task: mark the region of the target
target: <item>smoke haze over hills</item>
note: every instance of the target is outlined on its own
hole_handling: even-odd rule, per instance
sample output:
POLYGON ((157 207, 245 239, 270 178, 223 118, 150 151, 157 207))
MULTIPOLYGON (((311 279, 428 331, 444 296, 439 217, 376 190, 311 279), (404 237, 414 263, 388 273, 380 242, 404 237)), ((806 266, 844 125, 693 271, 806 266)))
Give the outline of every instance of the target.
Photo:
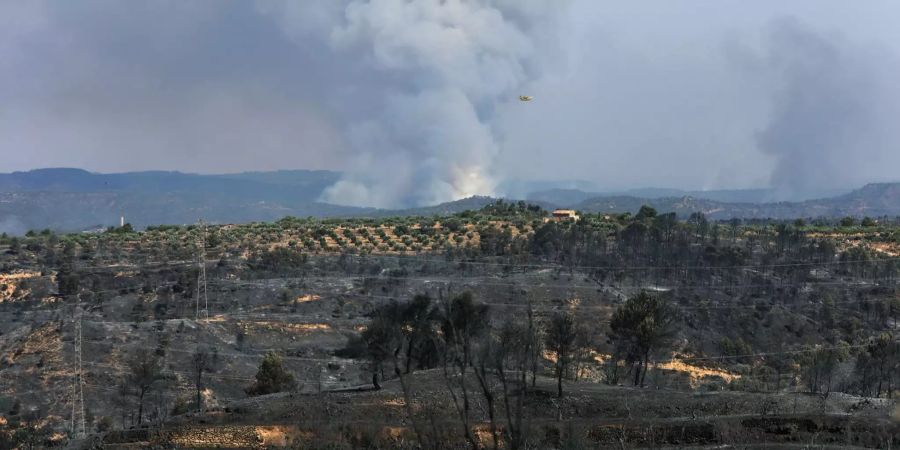
MULTIPOLYGON (((475 210, 498 200, 494 197, 478 196, 415 208, 383 209, 337 205, 317 200, 346 174, 329 171, 294 171, 254 172, 220 175, 203 175, 174 172, 142 172, 103 174, 74 169, 45 169, 0 175, 0 233, 23 234, 28 231, 48 228, 59 231, 93 230, 118 225, 120 217, 137 227, 165 224, 189 224, 201 219, 211 223, 241 223, 277 220, 287 216, 304 217, 369 217, 446 215, 468 210, 475 210)), ((684 218, 695 212, 702 212, 711 219, 750 218, 788 219, 797 217, 888 216, 900 215, 900 183, 871 184, 859 189, 825 198, 793 202, 768 202, 774 192, 766 189, 703 191, 686 191, 675 189, 638 189, 621 192, 593 192, 576 189, 546 189, 550 187, 579 186, 579 181, 519 183, 520 195, 508 196, 508 200, 525 199, 546 209, 567 207, 590 213, 634 213, 646 203, 663 212, 675 212, 684 218)))
POLYGON ((502 195, 512 180, 581 179, 605 193, 655 185, 684 189, 771 188, 774 199, 801 199, 898 178, 900 131, 892 122, 900 111, 898 18, 900 5, 887 0, 853 4, 837 1, 682 2, 668 3, 569 1, 348 0, 295 2, 159 2, 131 4, 98 0, 73 1, 0 2, 0 172, 62 166, 106 172, 146 170, 222 173, 291 168, 337 170, 343 174, 317 200, 348 205, 395 208, 428 205, 474 195, 502 195), (531 103, 518 102, 518 94, 535 95, 531 103))

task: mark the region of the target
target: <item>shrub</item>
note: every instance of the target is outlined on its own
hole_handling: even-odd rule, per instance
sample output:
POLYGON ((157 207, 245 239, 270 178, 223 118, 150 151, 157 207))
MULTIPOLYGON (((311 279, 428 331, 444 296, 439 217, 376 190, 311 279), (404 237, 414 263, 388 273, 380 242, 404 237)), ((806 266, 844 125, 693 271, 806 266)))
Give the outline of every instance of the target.
POLYGON ((286 391, 294 388, 296 384, 293 375, 284 368, 282 358, 273 352, 268 352, 264 357, 257 372, 255 384, 245 390, 248 395, 263 395, 286 391))

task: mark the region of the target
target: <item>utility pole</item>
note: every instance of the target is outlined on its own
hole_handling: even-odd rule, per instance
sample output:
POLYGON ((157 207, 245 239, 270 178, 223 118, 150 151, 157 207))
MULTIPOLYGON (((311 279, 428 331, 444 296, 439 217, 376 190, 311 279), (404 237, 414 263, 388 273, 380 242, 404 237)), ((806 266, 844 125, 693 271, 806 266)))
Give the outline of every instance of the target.
POLYGON ((199 249, 197 290, 196 305, 196 320, 200 321, 200 307, 201 293, 203 298, 204 304, 205 319, 208 321, 209 318, 206 273, 206 254, 205 250, 206 242, 206 225, 201 218, 198 223, 198 227, 201 231, 198 240, 198 249, 199 249))
POLYGON ((76 439, 84 437, 86 433, 83 388, 84 384, 82 366, 82 313, 81 309, 80 298, 78 298, 75 305, 74 314, 74 344, 75 350, 74 354, 75 360, 73 375, 72 400, 72 415, 71 420, 72 434, 76 439))

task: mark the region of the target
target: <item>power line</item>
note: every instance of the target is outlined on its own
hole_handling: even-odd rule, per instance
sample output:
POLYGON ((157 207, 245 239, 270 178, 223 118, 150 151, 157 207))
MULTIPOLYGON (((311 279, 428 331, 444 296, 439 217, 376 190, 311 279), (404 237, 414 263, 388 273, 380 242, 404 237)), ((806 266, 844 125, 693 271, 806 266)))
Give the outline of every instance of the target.
POLYGON ((200 307, 201 291, 204 299, 204 309, 207 321, 209 319, 208 308, 207 282, 206 277, 206 226, 202 219, 200 219, 198 225, 201 229, 198 239, 198 247, 199 253, 197 262, 198 266, 196 309, 196 320, 200 320, 200 307))
MULTIPOLYGON (((479 283, 481 284, 523 287, 560 288, 599 288, 603 286, 579 285, 550 285, 530 283, 501 283, 479 283)), ((753 309, 759 305, 743 305, 711 304, 713 305, 689 306, 676 306, 681 310, 693 310, 742 308, 753 309)), ((377 298, 398 299, 406 295, 381 295, 344 292, 346 293, 324 294, 339 297, 377 298)), ((853 304, 886 301, 893 299, 893 297, 873 299, 834 301, 832 304, 853 304)), ((790 305, 778 304, 769 306, 787 309, 804 308, 830 305, 826 303, 817 304, 811 303, 800 305, 790 305)), ((285 280, 282 278, 264 280, 242 281, 216 280, 212 284, 218 284, 224 282, 255 285, 257 281, 285 280)), ((130 287, 115 289, 90 291, 95 294, 106 293, 120 293, 124 290, 140 289, 139 287, 130 287)), ((400 277, 404 279, 422 279, 449 284, 456 280, 435 280, 431 277, 400 277)), ((524 307, 528 305, 518 304, 493 302, 488 304, 495 306, 512 307, 524 307)), ((581 305, 577 309, 608 309, 609 307, 601 305, 581 305)), ((777 287, 806 286, 810 283, 796 283, 777 286, 764 285, 764 287, 777 287)), ((315 278, 320 280, 331 279, 346 279, 355 277, 339 276, 315 278)), ((81 294, 52 294, 59 298, 77 297, 81 294)), ((47 312, 51 313, 57 310, 34 310, 27 313, 47 312)), ((100 323, 125 323, 120 321, 89 321, 100 323)), ((162 283, 158 287, 174 286, 178 283, 162 283)), ((248 315, 244 313, 223 315, 235 317, 248 315)), ((206 304, 206 320, 209 320, 208 298, 206 304)), ((731 287, 746 287, 755 285, 731 285, 731 287)), ((829 284, 845 285, 845 282, 834 282, 829 284)), ((712 289, 712 287, 702 286, 703 289, 712 289)), ((126 292, 124 295, 133 294, 137 292, 126 292)), ((561 307, 572 307, 567 305, 557 305, 561 307)), ((79 301, 78 305, 88 304, 79 301)), ((674 289, 687 289, 684 287, 678 287, 674 289)))
POLYGON ((900 279, 891 278, 875 279, 864 281, 812 281, 781 283, 727 284, 718 285, 714 284, 656 285, 627 285, 597 282, 597 284, 549 284, 529 282, 514 282, 492 281, 499 279, 491 276, 476 278, 462 276, 457 279, 443 279, 439 276, 358 276, 337 275, 333 276, 283 277, 261 279, 239 280, 216 279, 212 284, 222 285, 229 284, 258 286, 264 283, 276 281, 295 281, 300 282, 357 279, 361 281, 402 281, 406 280, 450 284, 454 283, 465 284, 477 281, 476 285, 555 288, 566 289, 599 289, 613 285, 618 289, 655 289, 664 290, 709 289, 764 288, 777 288, 788 287, 840 285, 873 286, 881 282, 899 283, 900 279))
MULTIPOLYGON (((513 266, 518 267, 571 270, 576 269, 607 270, 712 270, 790 267, 807 267, 889 262, 900 261, 900 257, 892 257, 872 259, 782 263, 717 266, 694 265, 644 266, 618 265, 592 266, 588 265, 540 264, 514 262, 498 262, 476 261, 472 259, 448 259, 428 258, 416 255, 393 255, 381 254, 373 255, 346 254, 342 255, 316 255, 316 257, 327 258, 345 257, 359 259, 388 259, 425 262, 503 267, 513 266)), ((157 261, 126 265, 114 265, 74 266, 75 270, 83 272, 87 269, 102 269, 107 270, 118 269, 145 270, 149 267, 158 267, 163 270, 169 267, 188 266, 196 265, 196 261, 157 261)), ((205 242, 205 223, 201 220, 198 226, 202 227, 197 239, 205 242)), ((219 260, 207 260, 206 263, 217 263, 219 260)))
MULTIPOLYGON (((783 352, 770 352, 739 355, 725 355, 709 357, 681 358, 659 361, 657 362, 670 362, 690 360, 721 359, 773 355, 802 353, 813 352, 819 350, 846 348, 863 348, 871 345, 869 343, 852 346, 820 347, 812 349, 798 350, 783 352)), ((287 360, 326 362, 341 362, 350 363, 351 360, 340 361, 335 359, 311 358, 283 356, 281 358, 287 360)), ((266 355, 252 355, 233 353, 219 353, 219 355, 226 355, 235 357, 258 358, 264 357, 266 355)), ((533 305, 524 304, 522 305, 516 304, 500 304, 494 303, 492 305, 509 306, 517 306, 528 307, 533 305)), ((190 350, 167 349, 167 351, 190 353, 190 350)), ((392 296, 376 296, 380 298, 395 298, 392 296)), ((581 306, 573 306, 577 310, 581 306)), ((481 303, 491 305, 492 303, 481 303)), ((146 348, 156 348, 154 347, 143 347, 146 348)), ((377 297, 375 296, 366 296, 369 297, 377 297)))
MULTIPOLYGON (((80 273, 102 273, 103 271, 122 270, 138 270, 142 272, 161 271, 174 267, 187 267, 197 265, 196 257, 190 260, 168 261, 152 261, 135 264, 118 264, 96 265, 77 265, 72 266, 72 270, 80 273)), ((206 263, 217 263, 221 260, 209 259, 206 263)), ((53 275, 42 275, 39 277, 50 277, 53 275)))
MULTIPOLYGON (((481 285, 493 285, 523 287, 554 288, 570 288, 574 289, 583 288, 595 289, 603 286, 565 284, 561 285, 552 285, 531 283, 503 282, 479 283, 481 285)), ((346 292, 321 294, 316 295, 340 297, 377 298, 398 299, 407 295, 382 295, 346 292)), ((678 306, 679 309, 716 309, 739 308, 756 308, 758 305, 745 305, 733 306, 725 304, 712 304, 714 305, 690 306, 678 306)), ((282 278, 246 281, 214 280, 212 284, 217 285, 224 283, 251 285, 257 285, 259 281, 286 280, 282 278)), ((832 304, 849 304, 874 302, 891 300, 893 297, 886 298, 837 301, 832 304)), ((457 280, 436 280, 432 277, 401 277, 401 279, 418 280, 423 280, 448 284, 455 283, 457 280)), ((811 283, 793 283, 779 286, 761 285, 730 285, 730 287, 750 287, 754 286, 773 287, 794 287, 807 286, 811 283)), ((817 306, 828 306, 828 303, 816 304, 811 303, 803 305, 785 305, 781 304, 771 305, 786 308, 801 308, 817 306)), ((137 287, 95 291, 90 291, 95 294, 104 293, 120 293, 124 290, 133 289, 140 289, 137 287)), ((307 278, 306 280, 315 279, 320 280, 347 279, 356 277, 338 276, 327 277, 307 278)), ((584 305, 579 308, 608 308, 607 306, 597 305, 598 306, 584 305)), ((57 295, 53 296, 64 298, 76 297, 81 294, 57 295)), ((521 305, 505 303, 492 303, 498 306, 526 306, 521 305)), ((828 285, 845 285, 845 282, 829 282, 828 285)), ((693 286, 681 286, 668 289, 689 289, 693 286)), ((177 283, 165 283, 157 286, 162 287, 172 286, 177 283)), ((704 289, 725 288, 721 286, 717 287, 699 286, 704 289)), ((207 321, 209 311, 207 298, 206 303, 207 321)), ((638 288, 638 286, 626 286, 623 288, 638 288)), ((56 310, 39 310, 43 312, 52 312, 56 310)), ((136 293, 127 291, 126 295, 136 293)), ((225 315, 234 316, 242 313, 225 315)), ((79 302, 80 305, 86 302, 79 302)))
MULTIPOLYGON (((278 355, 282 360, 289 361, 318 362, 326 362, 350 364, 364 364, 364 362, 357 361, 352 359, 328 358, 298 357, 285 355, 278 355)), ((217 355, 222 357, 259 359, 265 357, 265 354, 250 354, 227 352, 216 352, 217 355)), ((165 352, 183 353, 192 354, 196 350, 166 348, 165 352)), ((157 350, 159 347, 139 345, 131 345, 127 347, 157 350)), ((265 351, 285 351, 285 349, 259 349, 265 351)), ((102 344, 99 342, 87 342, 90 344, 102 344)))
MULTIPOLYGON (((243 381, 255 381, 255 378, 233 376, 223 375, 204 373, 204 377, 221 379, 225 379, 243 381)), ((93 367, 103 367, 113 369, 123 373, 127 369, 120 366, 110 364, 95 362, 86 362, 85 365, 93 367)), ((164 372, 192 377, 196 374, 186 371, 180 371, 172 369, 168 369, 164 372)))
MULTIPOLYGON (((549 301, 533 301, 529 303, 478 302, 485 305, 507 307, 532 307, 536 304, 540 307, 549 307, 567 308, 576 310, 589 309, 611 309, 616 305, 592 305, 552 304, 548 305, 549 301)), ((884 298, 864 299, 854 299, 824 303, 795 304, 791 305, 780 304, 764 305, 774 308, 792 309, 797 308, 823 307, 840 304, 872 303, 892 300, 893 296, 884 298)), ((761 305, 731 304, 718 304, 691 306, 672 305, 673 308, 680 310, 731 309, 755 309, 761 305)), ((256 315, 247 313, 224 313, 220 316, 239 318, 262 318, 286 316, 291 317, 307 317, 302 314, 278 313, 261 313, 256 315)), ((337 296, 396 300, 405 296, 352 293, 344 293, 337 296)))
POLYGON ((683 270, 687 269, 698 270, 743 269, 781 267, 797 267, 827 265, 837 265, 861 263, 870 263, 900 261, 900 257, 894 257, 860 260, 847 260, 816 262, 804 262, 746 265, 714 266, 612 266, 569 265, 555 264, 528 264, 516 262, 503 263, 499 262, 485 262, 462 259, 458 260, 424 258, 417 256, 385 255, 347 255, 351 258, 368 259, 379 259, 413 260, 425 262, 435 262, 507 267, 505 266, 558 269, 624 270, 652 270, 656 269, 675 270, 683 270))
MULTIPOLYGON (((615 285, 616 289, 657 289, 676 290, 699 289, 772 288, 839 285, 876 286, 880 282, 899 282, 895 279, 879 279, 866 282, 857 282, 852 284, 848 281, 819 282, 813 281, 776 284, 741 284, 719 285, 664 285, 660 286, 636 285, 615 285)), ((428 282, 448 284, 457 283, 462 284, 473 279, 464 277, 457 280, 441 280, 434 277, 388 277, 382 276, 374 277, 337 275, 339 276, 326 276, 291 278, 273 278, 253 280, 236 280, 216 279, 208 283, 215 285, 235 284, 240 285, 258 286, 261 282, 280 281, 308 281, 315 280, 320 281, 358 279, 362 281, 369 280, 423 280, 428 282)), ((552 284, 517 282, 498 282, 478 282, 479 285, 550 288, 573 289, 598 289, 608 287, 601 284, 593 285, 567 284, 552 284)), ((122 288, 99 290, 88 290, 90 294, 119 293, 123 291, 135 291, 140 289, 144 286, 134 286, 122 288)), ((81 296, 82 293, 63 294, 57 293, 51 293, 47 296, 58 298, 69 298, 81 296)), ((170 287, 180 284, 175 282, 159 283, 156 287, 170 287)), ((334 296, 349 295, 354 295, 347 293, 338 293, 334 296)), ((122 295, 134 294, 139 292, 126 292, 122 295)), ((483 279, 495 279, 489 277, 483 279)), ((206 301, 208 306, 208 297, 206 301)))

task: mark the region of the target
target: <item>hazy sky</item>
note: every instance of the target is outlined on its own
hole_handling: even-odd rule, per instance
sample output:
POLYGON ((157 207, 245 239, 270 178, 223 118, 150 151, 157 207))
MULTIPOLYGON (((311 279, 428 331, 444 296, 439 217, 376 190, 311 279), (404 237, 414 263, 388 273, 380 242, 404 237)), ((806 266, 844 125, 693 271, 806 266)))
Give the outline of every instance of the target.
POLYGON ((160 169, 207 173, 296 168, 326 168, 346 171, 346 177, 324 194, 324 200, 348 204, 387 206, 433 203, 477 193, 490 194, 505 179, 586 179, 606 189, 652 186, 690 188, 774 187, 787 196, 900 178, 900 1, 726 1, 474 0, 130 1, 106 0, 0 0, 0 172, 66 166, 103 172, 160 169), (519 102, 518 94, 535 95, 532 103, 519 102))

